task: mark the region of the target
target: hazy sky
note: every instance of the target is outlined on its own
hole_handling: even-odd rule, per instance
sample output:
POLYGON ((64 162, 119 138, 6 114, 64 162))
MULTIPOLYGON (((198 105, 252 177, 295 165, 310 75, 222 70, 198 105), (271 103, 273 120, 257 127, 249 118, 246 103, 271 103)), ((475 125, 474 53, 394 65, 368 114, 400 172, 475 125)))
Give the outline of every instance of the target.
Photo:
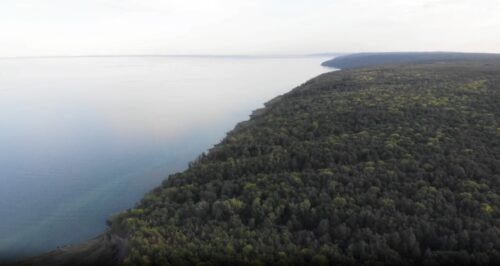
POLYGON ((0 0, 0 56, 123 54, 289 54, 331 52, 437 50, 500 52, 500 0, 239 0, 0 0))

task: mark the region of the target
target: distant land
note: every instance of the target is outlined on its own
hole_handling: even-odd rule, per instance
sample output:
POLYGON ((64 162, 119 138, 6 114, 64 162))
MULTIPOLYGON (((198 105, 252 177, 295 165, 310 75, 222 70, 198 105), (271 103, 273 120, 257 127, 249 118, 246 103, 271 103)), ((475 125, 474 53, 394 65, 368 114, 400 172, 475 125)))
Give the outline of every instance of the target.
POLYGON ((485 60, 486 61, 500 59, 500 54, 476 53, 443 52, 388 52, 386 53, 361 53, 338 56, 331 60, 325 62, 321 65, 342 69, 347 69, 386 64, 405 64, 428 63, 435 62, 433 63, 456 61, 485 60))
POLYGON ((134 208, 109 218, 109 232, 85 244, 67 247, 22 262, 17 265, 362 265, 500 265, 500 93, 500 56, 491 54, 437 53, 379 53, 347 55, 328 61, 324 65, 345 70, 320 75, 287 93, 268 102, 263 109, 257 110, 248 121, 241 122, 221 142, 192 162, 187 170, 170 176, 163 184, 149 193, 134 208))

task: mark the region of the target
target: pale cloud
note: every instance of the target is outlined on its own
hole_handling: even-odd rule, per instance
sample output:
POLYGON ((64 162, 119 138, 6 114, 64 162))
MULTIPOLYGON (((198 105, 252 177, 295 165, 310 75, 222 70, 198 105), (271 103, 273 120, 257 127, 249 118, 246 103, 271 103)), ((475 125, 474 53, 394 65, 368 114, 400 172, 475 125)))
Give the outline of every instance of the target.
POLYGON ((496 33, 500 27, 500 1, 492 0, 388 0, 384 1, 366 0, 313 0, 309 1, 291 0, 203 0, 18 0, 14 1, 0 0, 0 31, 2 35, 0 42, 0 56, 104 54, 236 54, 307 53, 331 51, 345 52, 366 51, 419 50, 442 50, 500 52, 500 36, 496 33))

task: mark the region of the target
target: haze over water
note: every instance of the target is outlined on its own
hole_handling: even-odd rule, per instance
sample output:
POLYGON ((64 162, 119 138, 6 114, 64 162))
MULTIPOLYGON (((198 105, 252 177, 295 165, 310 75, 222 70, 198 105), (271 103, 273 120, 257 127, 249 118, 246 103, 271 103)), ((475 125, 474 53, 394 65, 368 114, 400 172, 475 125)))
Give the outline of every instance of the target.
POLYGON ((149 190, 160 184, 167 175, 186 168, 187 164, 220 140, 240 121, 247 119, 252 110, 262 107, 263 103, 290 90, 316 75, 330 70, 319 65, 329 57, 254 58, 181 57, 86 57, 70 58, 0 59, 0 260, 32 255, 53 249, 58 246, 75 243, 94 237, 106 229, 105 221, 110 214, 131 207, 149 190))

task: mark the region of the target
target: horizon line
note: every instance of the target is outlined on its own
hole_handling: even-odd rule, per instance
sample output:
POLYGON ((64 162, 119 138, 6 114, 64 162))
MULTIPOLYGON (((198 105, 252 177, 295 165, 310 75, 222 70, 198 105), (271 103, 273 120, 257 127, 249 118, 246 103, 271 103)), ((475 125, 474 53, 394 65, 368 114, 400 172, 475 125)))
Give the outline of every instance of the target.
POLYGON ((324 52, 326 53, 318 53, 296 54, 99 54, 77 55, 43 55, 21 56, 0 56, 0 59, 33 59, 56 58, 92 58, 135 57, 159 57, 182 58, 246 58, 250 59, 257 58, 284 58, 303 57, 336 56, 341 55, 349 53, 324 52))
POLYGON ((338 52, 324 52, 308 53, 286 54, 93 54, 71 55, 39 55, 17 56, 0 56, 0 60, 17 59, 37 59, 60 58, 62 59, 67 58, 114 58, 137 57, 155 57, 178 58, 239 58, 243 59, 276 58, 288 58, 311 57, 334 57, 352 54, 369 54, 392 53, 462 53, 485 54, 500 54, 493 52, 463 51, 426 50, 418 51, 378 51, 338 52))

